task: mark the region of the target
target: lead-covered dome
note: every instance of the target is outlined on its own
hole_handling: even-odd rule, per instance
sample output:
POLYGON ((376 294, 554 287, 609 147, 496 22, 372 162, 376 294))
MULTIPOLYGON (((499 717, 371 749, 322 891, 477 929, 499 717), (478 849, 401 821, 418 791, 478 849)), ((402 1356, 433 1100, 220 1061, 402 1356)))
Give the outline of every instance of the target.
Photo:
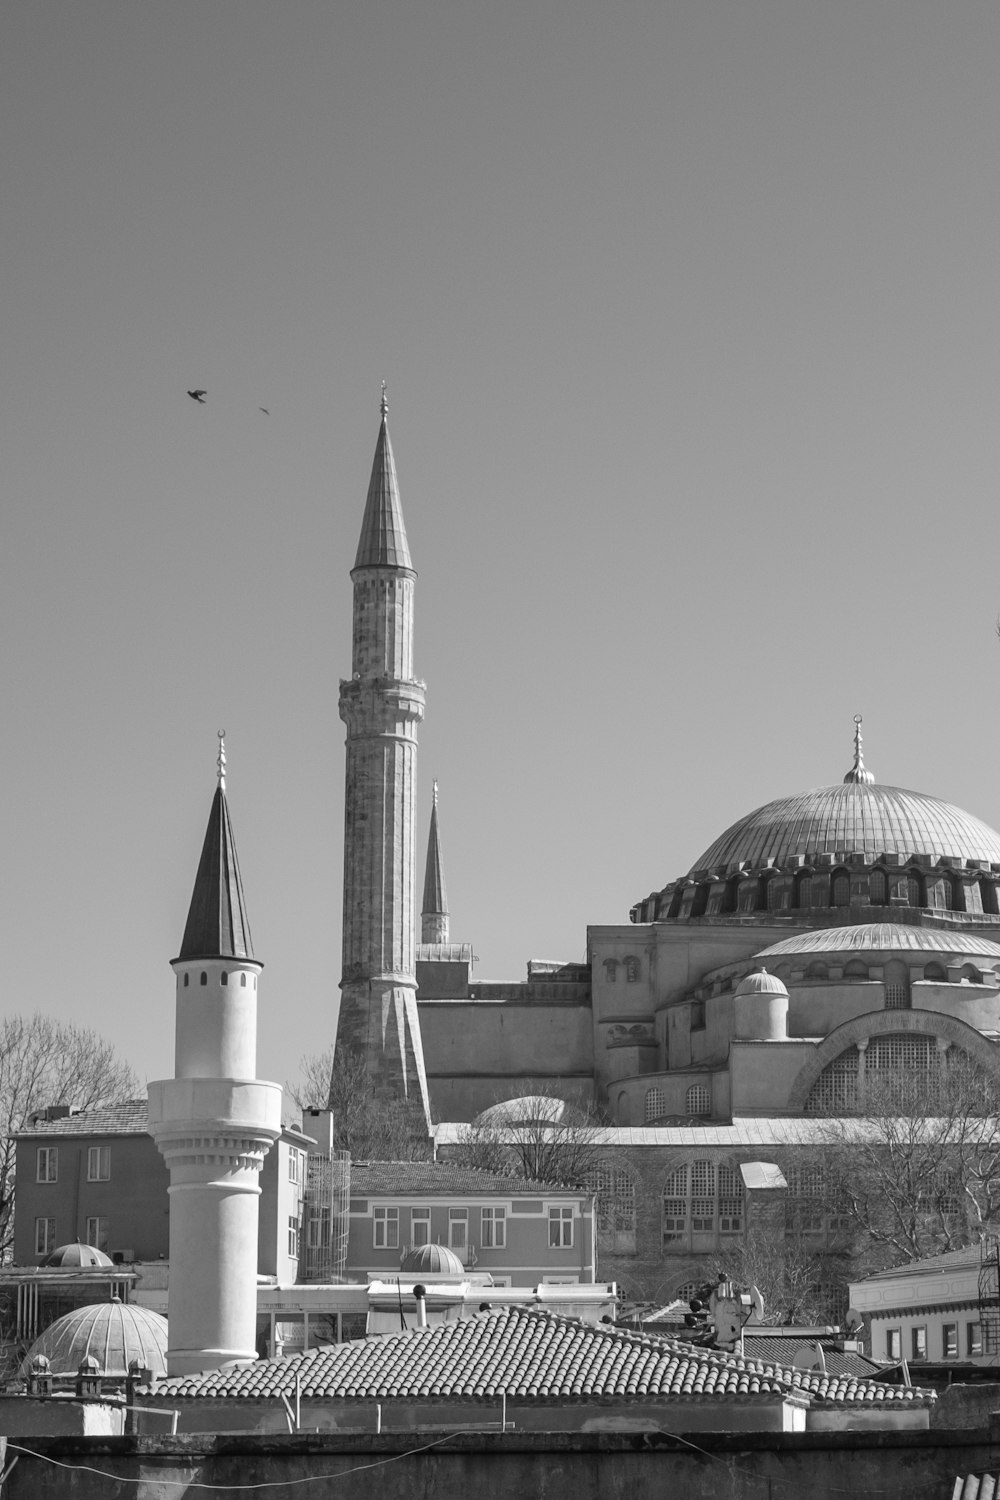
POLYGON ((53 1374, 76 1373, 84 1358, 95 1357, 102 1373, 125 1376, 132 1360, 160 1375, 166 1375, 167 1321, 163 1316, 141 1306, 113 1301, 82 1307, 59 1318, 46 1329, 32 1346, 22 1365, 22 1371, 27 1372, 34 1357, 42 1355, 49 1359, 53 1374))
POLYGON ((849 781, 776 800, 758 808, 731 825, 695 862, 690 873, 737 867, 759 868, 772 863, 779 868, 795 858, 809 859, 828 854, 842 857, 854 854, 910 856, 953 859, 963 864, 1000 864, 1000 834, 979 819, 946 802, 927 795, 895 787, 849 781))

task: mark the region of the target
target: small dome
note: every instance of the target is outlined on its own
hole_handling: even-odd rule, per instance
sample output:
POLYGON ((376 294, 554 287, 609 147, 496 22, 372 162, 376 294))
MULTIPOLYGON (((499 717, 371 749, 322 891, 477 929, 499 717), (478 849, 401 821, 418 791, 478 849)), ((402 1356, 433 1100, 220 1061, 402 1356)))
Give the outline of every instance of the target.
POLYGON ((137 1305, 115 1301, 85 1306, 63 1316, 50 1325, 34 1343, 22 1363, 22 1374, 28 1370, 35 1355, 43 1355, 49 1360, 53 1374, 75 1374, 84 1358, 95 1357, 103 1373, 125 1376, 133 1359, 156 1374, 166 1375, 167 1320, 159 1314, 137 1305))
POLYGON ((765 968, 744 977, 734 993, 734 999, 744 996, 764 994, 771 994, 787 997, 787 989, 781 980, 775 975, 769 974, 765 968))
POLYGON ((459 1256, 451 1249, 439 1244, 426 1244, 408 1251, 403 1258, 400 1269, 407 1274, 434 1275, 451 1275, 464 1278, 465 1269, 459 1256))
POLYGON ((558 1097, 540 1096, 522 1096, 494 1104, 483 1111, 473 1121, 473 1125, 493 1125, 526 1126, 537 1124, 572 1124, 580 1117, 566 1101, 558 1097))
POLYGON ((109 1256, 95 1247, 77 1242, 57 1247, 40 1264, 49 1267, 111 1267, 114 1263, 109 1256))

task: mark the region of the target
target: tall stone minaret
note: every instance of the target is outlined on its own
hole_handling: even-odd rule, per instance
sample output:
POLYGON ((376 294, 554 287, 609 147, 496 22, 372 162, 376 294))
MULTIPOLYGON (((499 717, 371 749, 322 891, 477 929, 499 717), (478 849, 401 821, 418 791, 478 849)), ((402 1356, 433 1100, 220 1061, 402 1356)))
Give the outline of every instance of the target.
POLYGON ((340 715, 346 725, 345 845, 341 998, 336 1048, 363 1056, 374 1093, 409 1100, 430 1130, 430 1112, 416 1001, 415 944, 415 820, 417 727, 424 714, 425 685, 413 676, 414 571, 408 547, 387 420, 387 406, 383 384, 380 425, 358 550, 351 576, 354 585, 352 679, 340 683, 340 715))
POLYGON ((438 788, 436 780, 433 786, 432 809, 427 851, 421 918, 421 940, 423 944, 443 945, 449 942, 449 914, 440 843, 438 816, 438 788))
POLYGON ((257 985, 262 966, 254 957, 225 790, 225 744, 220 734, 219 775, 179 956, 171 962, 176 976, 175 1078, 148 1084, 149 1128, 169 1170, 169 1263, 168 1372, 172 1376, 213 1369, 229 1362, 256 1358, 259 1174, 263 1159, 281 1129, 281 1086, 256 1079, 257 985))

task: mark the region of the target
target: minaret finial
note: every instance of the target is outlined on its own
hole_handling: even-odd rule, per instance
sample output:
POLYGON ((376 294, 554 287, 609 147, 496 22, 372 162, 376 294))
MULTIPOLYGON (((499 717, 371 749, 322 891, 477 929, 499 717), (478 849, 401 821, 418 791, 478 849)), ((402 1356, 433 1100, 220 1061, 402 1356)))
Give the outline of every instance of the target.
POLYGON ((863 720, 860 714, 854 715, 855 731, 854 765, 844 778, 845 783, 872 785, 875 780, 873 773, 864 766, 863 760, 861 726, 863 720))
POLYGON ((387 397, 386 393, 387 389, 387 384, 384 379, 381 383, 381 396, 380 409, 383 420, 386 418, 388 409, 387 397))
POLYGON ((217 772, 220 789, 224 792, 226 789, 226 765, 225 730, 218 731, 219 749, 217 761, 217 772))
POLYGON ((438 783, 436 779, 433 782, 433 807, 438 807, 438 783))

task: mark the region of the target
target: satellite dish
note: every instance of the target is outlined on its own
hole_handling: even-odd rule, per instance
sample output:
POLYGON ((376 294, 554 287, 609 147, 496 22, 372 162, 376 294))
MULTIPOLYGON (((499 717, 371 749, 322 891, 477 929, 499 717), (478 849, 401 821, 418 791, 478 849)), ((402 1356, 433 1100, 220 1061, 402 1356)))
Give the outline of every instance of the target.
POLYGON ((845 1320, 845 1328, 852 1334, 862 1331, 864 1324, 863 1314, 856 1307, 850 1307, 847 1312, 845 1320))
POLYGON ((764 1301, 761 1293, 757 1286, 753 1285, 750 1290, 750 1299, 753 1316, 758 1324, 763 1324, 764 1320, 764 1301))
POLYGON ((825 1355, 820 1342, 816 1340, 800 1344, 794 1351, 791 1362, 792 1368, 803 1371, 811 1371, 826 1374, 826 1364, 825 1355))

